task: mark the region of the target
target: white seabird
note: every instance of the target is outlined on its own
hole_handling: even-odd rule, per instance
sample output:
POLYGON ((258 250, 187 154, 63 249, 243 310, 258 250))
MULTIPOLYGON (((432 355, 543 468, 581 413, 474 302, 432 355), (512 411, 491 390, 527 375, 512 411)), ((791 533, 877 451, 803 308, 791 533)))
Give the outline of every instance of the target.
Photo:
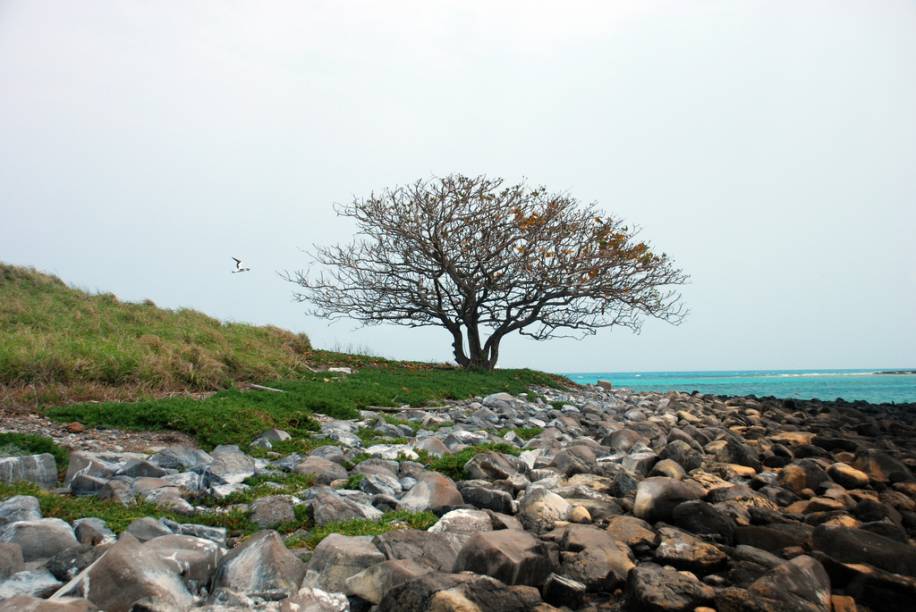
POLYGON ((242 267, 242 263, 241 260, 235 257, 231 257, 236 263, 236 269, 231 272, 234 273, 247 272, 251 269, 248 267, 242 267))

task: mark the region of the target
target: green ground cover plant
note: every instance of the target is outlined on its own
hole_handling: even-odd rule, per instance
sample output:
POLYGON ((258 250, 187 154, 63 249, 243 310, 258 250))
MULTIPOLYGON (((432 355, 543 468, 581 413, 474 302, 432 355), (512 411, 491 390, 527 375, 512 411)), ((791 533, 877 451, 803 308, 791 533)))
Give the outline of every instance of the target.
POLYGON ((499 370, 479 372, 447 367, 413 367, 407 364, 368 366, 353 374, 308 373, 295 380, 274 381, 266 384, 285 392, 229 389, 204 399, 179 397, 131 402, 109 402, 74 404, 50 408, 46 413, 53 419, 66 422, 78 421, 87 426, 147 430, 176 430, 195 436, 200 445, 208 449, 220 444, 246 445, 264 429, 275 427, 286 430, 296 438, 306 438, 318 427, 312 415, 317 412, 336 418, 357 418, 359 410, 374 406, 427 405, 453 399, 460 399, 503 391, 519 394, 532 385, 559 386, 559 381, 551 375, 531 370, 499 370))
POLYGON ((0 433, 0 456, 19 456, 48 453, 54 456, 58 470, 62 473, 66 472, 70 455, 67 450, 57 445, 51 438, 32 434, 10 433, 0 433))

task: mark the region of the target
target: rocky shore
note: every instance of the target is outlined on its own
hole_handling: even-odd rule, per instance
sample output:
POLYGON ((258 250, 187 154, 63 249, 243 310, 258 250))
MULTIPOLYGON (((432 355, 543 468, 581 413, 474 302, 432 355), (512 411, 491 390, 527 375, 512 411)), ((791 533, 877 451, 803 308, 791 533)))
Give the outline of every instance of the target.
MULTIPOLYGON (((906 610, 916 601, 916 407, 649 393, 591 387, 570 391, 539 388, 517 398, 504 393, 427 409, 406 408, 392 417, 366 410, 357 421, 322 420, 321 434, 329 443, 304 455, 273 452, 287 434, 271 429, 254 441, 259 459, 227 445, 208 453, 184 444, 146 453, 105 450, 72 452, 62 493, 134 503, 139 497, 187 520, 142 518, 117 535, 99 518, 84 517, 71 523, 42 516, 37 498, 21 495, 0 501, 0 610, 166 610, 399 611, 646 610, 793 611, 906 610), (246 479, 281 483, 291 474, 308 475, 310 485, 236 506, 262 529, 241 539, 194 521, 208 503, 247 491, 246 479), (394 522, 389 531, 373 536, 328 535, 313 550, 282 538, 273 528, 303 518, 304 532, 354 519, 376 521, 393 511, 432 512, 438 521, 425 530, 394 522), (470 449, 480 450, 450 475, 428 469, 432 459, 470 449), (363 444, 365 429, 396 443, 363 444)), ((0 458, 0 480, 24 479, 59 489, 52 455, 0 458)))

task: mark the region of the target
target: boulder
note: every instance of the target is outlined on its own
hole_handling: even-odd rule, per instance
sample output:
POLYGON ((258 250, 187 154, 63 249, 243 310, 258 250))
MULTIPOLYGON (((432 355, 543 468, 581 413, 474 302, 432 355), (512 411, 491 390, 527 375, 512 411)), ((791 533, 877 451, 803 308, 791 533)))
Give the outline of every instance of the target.
POLYGON ((519 501, 519 509, 518 518, 527 529, 540 533, 553 529, 556 522, 566 520, 571 505, 565 499, 541 486, 530 486, 519 501))
POLYGON ((24 561, 21 548, 19 544, 11 543, 0 543, 0 582, 12 575, 24 569, 24 561))
POLYGON ((469 571, 490 576, 510 585, 521 584, 535 586, 541 585, 551 572, 551 566, 546 546, 539 540, 527 532, 514 530, 501 530, 476 533, 467 541, 458 554, 454 567, 454 572, 469 571))
POLYGON ((507 513, 512 513, 514 500, 511 494, 503 490, 492 487, 476 484, 481 481, 463 481, 456 484, 465 502, 479 508, 488 509, 496 512, 507 513))
POLYGON ((528 586, 509 586, 491 577, 467 573, 457 574, 431 572, 414 578, 390 589, 381 600, 376 612, 479 612, 486 611, 515 612, 528 612, 537 608, 541 603, 540 594, 536 588, 528 586))
POLYGON ((633 548, 654 548, 659 543, 659 536, 648 523, 635 517, 624 515, 620 515, 611 518, 608 524, 607 529, 608 533, 617 541, 627 545, 633 548))
POLYGON ((424 471, 417 475, 417 482, 401 499, 398 505, 399 509, 415 512, 426 511, 431 511, 435 513, 443 513, 449 510, 464 505, 464 499, 453 481, 445 475, 436 472, 424 471))
POLYGON ((215 448, 211 454, 213 461, 206 466, 205 479, 209 486, 225 484, 240 484, 246 479, 254 475, 255 471, 255 460, 241 451, 237 445, 222 445, 215 448))
POLYGON ((73 524, 76 537, 80 543, 95 546, 102 544, 113 543, 117 538, 114 532, 109 528, 104 520, 93 517, 88 517, 75 520, 73 524))
POLYGON ((637 517, 652 522, 661 520, 670 521, 675 507, 682 502, 694 500, 702 498, 705 493, 703 487, 692 481, 682 481, 671 478, 661 477, 651 477, 643 480, 639 483, 632 513, 637 517))
POLYGON ((386 560, 385 555, 373 544, 371 536, 346 536, 338 534, 330 534, 316 547, 307 567, 307 573, 304 585, 321 588, 328 591, 341 592, 346 591, 346 580, 372 566, 386 560))
POLYGON ((913 482, 913 476, 909 468, 902 462, 884 452, 875 450, 869 450, 858 453, 853 465, 867 474, 871 480, 882 483, 913 482))
POLYGON ((490 531, 494 530, 493 521, 489 513, 483 510, 457 509, 444 514, 428 531, 434 533, 470 533, 490 531))
POLYGON ((49 600, 25 595, 21 595, 0 601, 0 612, 95 612, 99 609, 88 600, 83 598, 65 597, 49 600))
POLYGON ((282 601, 279 608, 279 612, 350 612, 350 607, 347 597, 341 593, 333 593, 311 587, 303 587, 297 593, 282 601))
POLYGON ((159 520, 152 517, 142 517, 131 522, 125 530, 143 543, 158 537, 173 534, 172 530, 159 520))
POLYGON ((866 563, 893 573, 916 577, 916 548, 887 538, 867 530, 845 527, 831 527, 821 525, 814 529, 812 536, 812 546, 814 550, 821 551, 836 560, 845 563, 866 563))
POLYGON ((38 499, 32 496, 17 495, 0 502, 0 529, 7 524, 20 521, 32 521, 42 518, 38 499))
POLYGON ((377 563, 346 579, 344 592, 350 595, 354 595, 373 604, 378 604, 386 593, 393 588, 418 576, 432 571, 428 566, 420 564, 410 559, 394 559, 377 563))
POLYGON ((869 482, 869 478, 866 473, 851 466, 845 463, 840 462, 830 465, 827 469, 827 473, 833 481, 848 489, 854 489, 868 486, 869 482))
POLYGON ((433 533, 412 529, 402 529, 388 532, 374 537, 373 542, 378 549, 382 551, 387 559, 410 559, 433 570, 450 572, 455 564, 460 547, 455 540, 442 533, 433 533))
POLYGON ((584 602, 587 589, 586 585, 569 577, 551 573, 545 582, 543 588, 543 597, 546 602, 555 606, 564 607, 575 610, 581 608, 584 602))
POLYGON ((728 544, 733 543, 736 524, 734 520, 724 512, 708 503, 700 500, 694 500, 677 504, 672 513, 672 522, 677 526, 694 534, 714 536, 718 541, 728 544))
POLYGON ((625 609, 652 612, 688 612, 711 603, 715 596, 715 590, 699 581, 696 577, 688 572, 681 572, 651 563, 643 563, 636 567, 629 573, 625 590, 625 609))
POLYGON ((586 585, 589 591, 611 591, 625 581, 628 573, 636 564, 629 546, 616 540, 610 533, 593 526, 571 525, 565 528, 559 543, 562 551, 560 556, 563 573, 567 576, 586 585))
POLYGON ((219 590, 231 591, 272 600, 282 599, 297 592, 306 571, 306 565, 289 551, 275 531, 265 530, 257 533, 232 549, 220 562, 213 579, 214 601, 220 601, 219 590))
POLYGON ((4 526, 0 532, 0 542, 8 542, 18 544, 21 548, 23 559, 27 562, 42 559, 47 559, 68 548, 79 545, 74 533, 69 523, 57 518, 45 518, 41 519, 14 522, 4 526))
POLYGON ((19 571, 0 583, 0 600, 20 596, 27 596, 43 598, 51 595, 63 584, 50 571, 44 568, 39 569, 19 571))
POLYGON ((148 461, 153 464, 166 469, 175 469, 183 471, 193 470, 207 465, 213 462, 213 457, 204 451, 190 447, 170 447, 160 451, 149 457, 148 461))
POLYGON ((675 568, 685 570, 704 575, 717 570, 724 566, 727 560, 727 555, 714 545, 705 542, 681 530, 668 527, 664 527, 659 530, 661 541, 655 552, 655 558, 660 563, 674 566, 675 568))
POLYGON ((319 526, 342 521, 357 519, 364 519, 375 520, 381 518, 383 512, 369 505, 360 503, 331 492, 320 492, 311 500, 310 505, 314 521, 319 526))
POLYGON ((506 479, 519 471, 519 463, 517 460, 513 461, 501 453, 494 452, 478 453, 465 464, 464 469, 471 479, 496 480, 506 479))
POLYGON ((103 554, 105 547, 97 547, 87 544, 81 544, 62 551, 50 558, 45 565, 55 578, 63 582, 69 581, 103 554))
POLYGON ((56 462, 53 455, 45 453, 34 455, 6 457, 0 457, 0 482, 11 483, 23 481, 37 484, 42 487, 47 488, 53 486, 57 481, 58 475, 56 462))
POLYGON ((145 600, 157 600, 174 609, 189 609, 194 601, 173 565, 163 562, 158 553, 145 549, 143 544, 129 533, 125 533, 96 561, 53 594, 55 599, 61 597, 83 596, 101 609, 111 612, 128 611, 138 602, 145 600))
POLYGON ((292 496, 287 495, 274 495, 260 498, 254 501, 250 506, 251 512, 251 520, 262 529, 267 529, 275 527, 283 523, 291 522, 295 520, 294 504, 292 496))
POLYGON ((295 471, 301 474, 309 474, 313 475, 319 484, 329 484, 335 480, 346 479, 348 475, 347 469, 335 462, 318 456, 309 456, 295 467, 295 471))
POLYGON ((215 543, 209 540, 185 535, 167 535, 148 541, 143 547, 144 553, 153 556, 165 565, 171 568, 174 573, 179 576, 191 593, 196 593, 203 587, 207 586, 223 555, 221 548, 215 543))
POLYGON ((748 590, 752 598, 757 599, 758 608, 792 612, 831 612, 831 587, 829 578, 821 563, 809 556, 799 556, 779 565, 751 584, 748 590))

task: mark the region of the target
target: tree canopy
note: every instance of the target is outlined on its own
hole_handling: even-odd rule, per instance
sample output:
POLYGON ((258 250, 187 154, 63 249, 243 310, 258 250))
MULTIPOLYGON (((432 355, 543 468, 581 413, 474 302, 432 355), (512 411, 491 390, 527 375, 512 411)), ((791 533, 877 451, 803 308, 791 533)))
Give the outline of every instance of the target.
POLYGON ((411 327, 441 326, 451 334, 455 360, 462 367, 492 369, 498 361, 500 341, 514 331, 538 340, 594 334, 603 327, 622 326, 638 332, 646 315, 678 324, 687 312, 675 287, 686 282, 687 276, 665 255, 638 238, 638 230, 599 210, 595 204, 582 204, 569 195, 484 176, 452 175, 384 190, 336 208, 338 214, 355 220, 358 231, 352 243, 315 247, 312 256, 320 270, 285 273, 286 278, 300 286, 294 297, 313 306, 309 313, 328 318, 351 318, 366 324, 394 323, 411 327))

